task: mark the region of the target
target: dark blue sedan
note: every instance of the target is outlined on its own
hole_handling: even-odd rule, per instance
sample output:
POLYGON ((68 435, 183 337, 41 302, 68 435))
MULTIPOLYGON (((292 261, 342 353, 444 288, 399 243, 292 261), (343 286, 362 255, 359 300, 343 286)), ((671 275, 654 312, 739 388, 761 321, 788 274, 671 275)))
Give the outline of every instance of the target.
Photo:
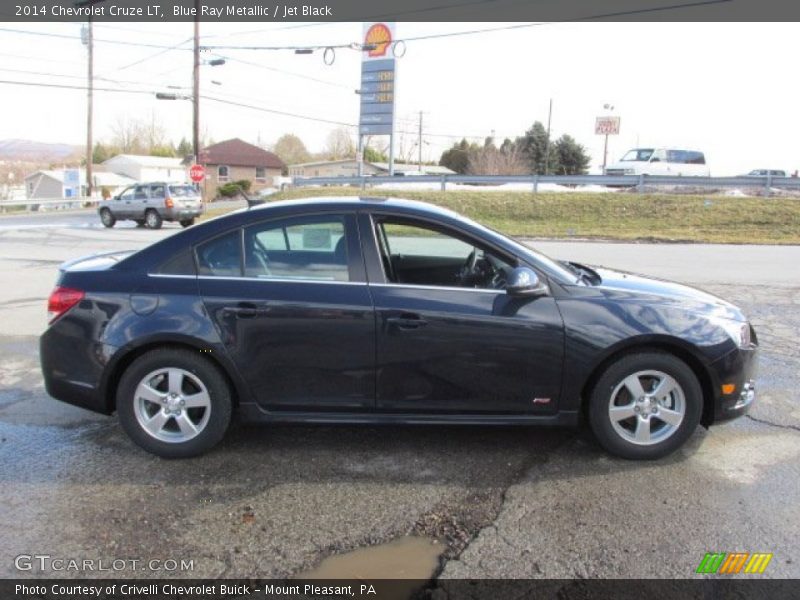
POLYGON ((548 258, 509 238, 445 209, 400 199, 321 199, 275 203, 240 211, 185 230, 133 254, 92 256, 65 264, 49 301, 50 326, 41 338, 41 362, 47 389, 54 398, 105 414, 117 412, 124 430, 144 449, 164 457, 187 457, 209 450, 224 436, 234 411, 247 420, 278 422, 525 424, 575 426, 585 419, 604 448, 626 458, 653 460, 679 448, 697 427, 743 414, 755 400, 756 333, 738 308, 714 296, 682 285, 548 258))

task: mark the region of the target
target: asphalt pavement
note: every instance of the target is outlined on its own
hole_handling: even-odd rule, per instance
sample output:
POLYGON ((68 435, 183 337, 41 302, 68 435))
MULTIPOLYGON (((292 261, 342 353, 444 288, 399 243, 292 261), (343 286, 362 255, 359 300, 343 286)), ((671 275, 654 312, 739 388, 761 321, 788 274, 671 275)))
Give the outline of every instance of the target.
MULTIPOLYGON (((201 458, 170 462, 146 454, 128 440, 116 421, 47 398, 38 368, 37 337, 46 326, 45 304, 60 262, 93 252, 138 248, 181 230, 172 224, 157 232, 128 226, 102 229, 92 213, 0 216, 0 423, 0 576, 110 576, 118 573, 16 571, 13 557, 44 552, 55 557, 193 559, 192 577, 285 577, 310 569, 332 554, 380 544, 410 534, 436 538, 443 550, 439 570, 442 577, 691 577, 706 551, 774 552, 765 577, 799 577, 800 551, 800 410, 794 385, 800 365, 797 333, 800 329, 800 247, 532 241, 549 255, 645 273, 697 285, 739 304, 751 316, 762 346, 758 400, 749 417, 696 433, 683 450, 661 461, 636 464, 607 456, 585 431, 518 428, 294 426, 257 427, 235 424, 220 448, 201 458)), ((128 569, 122 576, 173 576, 175 572, 128 569)))

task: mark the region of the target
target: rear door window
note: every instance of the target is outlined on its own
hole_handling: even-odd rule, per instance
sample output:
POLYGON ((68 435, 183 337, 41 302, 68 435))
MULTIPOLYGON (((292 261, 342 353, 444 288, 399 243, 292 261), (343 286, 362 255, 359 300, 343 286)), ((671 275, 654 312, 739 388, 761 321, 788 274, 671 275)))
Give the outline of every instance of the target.
POLYGON ((197 246, 196 250, 198 274, 202 276, 235 277, 240 277, 242 273, 241 268, 241 230, 236 230, 215 238, 197 246))
POLYGON ((245 252, 245 275, 249 277, 290 280, 294 279, 328 281, 350 281, 345 220, 344 216, 322 215, 318 216, 284 219, 256 225, 246 229, 244 234, 245 252))

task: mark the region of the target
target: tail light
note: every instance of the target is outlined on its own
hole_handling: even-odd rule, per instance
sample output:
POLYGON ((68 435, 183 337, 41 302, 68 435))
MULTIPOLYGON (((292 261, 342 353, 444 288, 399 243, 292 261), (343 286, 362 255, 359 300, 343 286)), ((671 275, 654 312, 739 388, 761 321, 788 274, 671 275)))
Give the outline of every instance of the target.
POLYGON ((51 294, 48 300, 48 322, 51 323, 69 310, 84 298, 85 294, 83 291, 65 287, 57 286, 51 294))
POLYGON ((165 207, 168 208, 172 208, 174 207, 174 203, 173 199, 169 196, 168 195, 165 199, 165 207))

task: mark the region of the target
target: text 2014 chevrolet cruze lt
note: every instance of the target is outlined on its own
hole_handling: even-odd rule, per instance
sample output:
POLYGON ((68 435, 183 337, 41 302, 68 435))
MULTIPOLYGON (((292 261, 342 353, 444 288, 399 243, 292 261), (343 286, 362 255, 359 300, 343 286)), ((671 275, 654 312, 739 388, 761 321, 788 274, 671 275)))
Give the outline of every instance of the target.
POLYGON ((738 308, 712 295, 681 285, 573 263, 556 262, 500 234, 449 211, 417 202, 364 198, 283 202, 233 213, 171 236, 134 254, 95 256, 65 264, 49 301, 50 326, 41 339, 41 363, 48 392, 57 399, 103 413, 117 412, 124 430, 142 447, 164 457, 187 457, 208 450, 223 437, 235 410, 245 419, 261 421, 576 425, 585 417, 599 441, 608 451, 627 458, 653 459, 679 448, 697 427, 743 414, 753 402, 757 343, 754 330, 738 308))

